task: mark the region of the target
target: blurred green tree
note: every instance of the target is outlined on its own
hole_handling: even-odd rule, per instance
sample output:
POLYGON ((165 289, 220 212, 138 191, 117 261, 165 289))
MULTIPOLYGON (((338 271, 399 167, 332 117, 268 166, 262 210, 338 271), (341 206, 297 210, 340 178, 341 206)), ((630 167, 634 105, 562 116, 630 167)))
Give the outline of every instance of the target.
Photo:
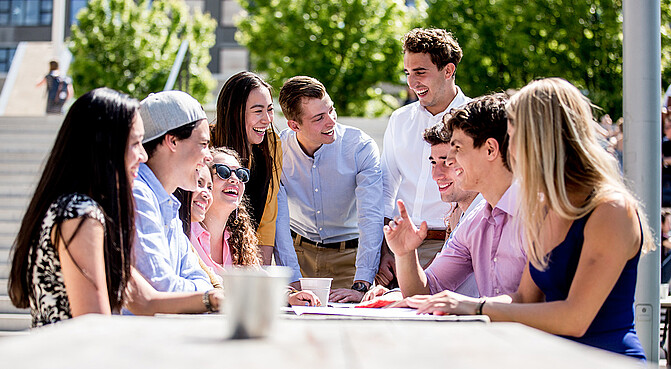
POLYGON ((327 89, 339 113, 346 115, 379 115, 388 114, 399 105, 396 99, 382 91, 380 83, 400 84, 402 73, 402 46, 400 40, 411 23, 416 23, 418 10, 406 8, 402 0, 239 0, 247 14, 237 20, 238 32, 235 39, 249 50, 253 68, 268 77, 269 82, 278 90, 286 79, 296 75, 308 75, 321 81, 327 89))
POLYGON ((80 95, 94 88, 105 86, 124 92, 139 99, 146 97, 149 93, 163 90, 182 40, 188 40, 190 56, 187 69, 190 75, 188 92, 204 104, 210 97, 210 91, 215 87, 215 82, 207 67, 211 58, 208 50, 214 45, 216 22, 208 15, 195 10, 191 15, 183 0, 154 0, 150 5, 148 0, 92 0, 77 15, 78 24, 72 26, 70 51, 73 55, 71 71, 76 94, 80 95))
POLYGON ((455 1, 427 0, 429 5, 426 25, 448 29, 456 36, 464 52, 464 56, 458 69, 457 82, 467 95, 476 96, 490 92, 522 87, 533 79, 541 77, 562 77, 576 85, 595 103, 614 118, 622 116, 622 0, 469 0, 455 1))

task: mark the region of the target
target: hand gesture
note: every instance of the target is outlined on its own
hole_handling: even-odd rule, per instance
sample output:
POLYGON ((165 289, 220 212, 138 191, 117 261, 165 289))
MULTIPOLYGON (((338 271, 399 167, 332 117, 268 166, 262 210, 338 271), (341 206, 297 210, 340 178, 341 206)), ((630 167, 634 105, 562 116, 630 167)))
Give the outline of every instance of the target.
POLYGON ((332 290, 329 297, 329 301, 333 302, 342 303, 354 302, 357 303, 361 301, 364 295, 364 292, 357 291, 352 289, 345 288, 336 289, 332 290))
POLYGON ((400 216, 389 222, 383 229, 388 246, 397 257, 402 257, 417 249, 421 244, 427 235, 428 227, 426 221, 422 222, 419 229, 413 224, 409 217, 406 209, 402 200, 397 201, 400 213, 400 216))

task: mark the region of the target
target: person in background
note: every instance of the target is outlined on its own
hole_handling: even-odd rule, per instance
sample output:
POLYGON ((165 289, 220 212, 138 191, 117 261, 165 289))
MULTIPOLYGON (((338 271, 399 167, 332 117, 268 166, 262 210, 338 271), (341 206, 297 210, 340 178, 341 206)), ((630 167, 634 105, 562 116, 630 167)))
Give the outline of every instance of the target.
POLYGON ((486 314, 494 321, 516 321, 588 345, 643 360, 645 355, 634 327, 634 296, 640 255, 654 248, 652 234, 638 200, 626 188, 614 157, 598 144, 590 101, 574 86, 559 77, 533 81, 511 98, 507 107, 509 123, 510 153, 514 174, 520 184, 520 215, 529 261, 518 290, 510 294, 473 299, 447 291, 431 297, 426 296, 409 299, 409 305, 418 308, 419 313, 486 314))
POLYGON ((26 213, 13 248, 12 269, 9 276, 8 291, 13 304, 20 308, 30 308, 33 328, 90 313, 108 314, 118 313, 124 305, 139 314, 187 312, 194 313, 218 309, 220 293, 167 294, 154 291, 131 265, 132 246, 135 235, 132 186, 139 167, 148 158, 142 146, 144 130, 137 100, 108 88, 99 88, 82 95, 73 105, 64 120, 26 213))
POLYGON ((62 114, 64 105, 74 94, 72 85, 72 81, 69 77, 62 75, 59 69, 59 64, 57 61, 53 60, 49 62, 49 73, 37 83, 36 87, 40 87, 46 84, 47 103, 46 108, 46 114, 62 114))
POLYGON ((274 113, 271 87, 260 76, 243 70, 228 79, 219 94, 216 107, 217 113, 216 123, 212 132, 212 147, 228 147, 236 151, 241 157, 243 166, 249 169, 251 173, 248 185, 249 212, 255 225, 258 236, 262 263, 267 266, 271 263, 275 241, 275 230, 278 207, 277 202, 282 165, 282 148, 278 137, 273 128, 274 113))

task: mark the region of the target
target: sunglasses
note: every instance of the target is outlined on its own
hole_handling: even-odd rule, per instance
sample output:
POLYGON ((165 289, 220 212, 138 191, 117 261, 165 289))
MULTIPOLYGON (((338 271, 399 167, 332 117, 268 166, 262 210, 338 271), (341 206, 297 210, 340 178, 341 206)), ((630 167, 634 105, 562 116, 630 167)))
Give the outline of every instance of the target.
POLYGON ((243 183, 247 183, 250 178, 250 171, 246 168, 242 168, 232 169, 228 166, 224 164, 214 164, 213 167, 217 174, 222 180, 226 180, 230 178, 232 173, 234 173, 239 181, 243 183))

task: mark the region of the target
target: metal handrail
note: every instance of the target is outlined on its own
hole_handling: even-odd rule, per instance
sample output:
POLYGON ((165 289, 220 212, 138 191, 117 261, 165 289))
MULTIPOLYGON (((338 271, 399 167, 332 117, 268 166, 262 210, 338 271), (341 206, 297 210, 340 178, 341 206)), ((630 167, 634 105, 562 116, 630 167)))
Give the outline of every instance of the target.
MULTIPOLYGON (((189 44, 188 40, 183 40, 178 51, 175 61, 172 67, 166 83, 164 89, 164 91, 173 89, 179 75, 183 68, 183 64, 186 58, 188 63, 187 53, 189 44)), ((187 88, 188 86, 188 73, 187 75, 187 88)))

